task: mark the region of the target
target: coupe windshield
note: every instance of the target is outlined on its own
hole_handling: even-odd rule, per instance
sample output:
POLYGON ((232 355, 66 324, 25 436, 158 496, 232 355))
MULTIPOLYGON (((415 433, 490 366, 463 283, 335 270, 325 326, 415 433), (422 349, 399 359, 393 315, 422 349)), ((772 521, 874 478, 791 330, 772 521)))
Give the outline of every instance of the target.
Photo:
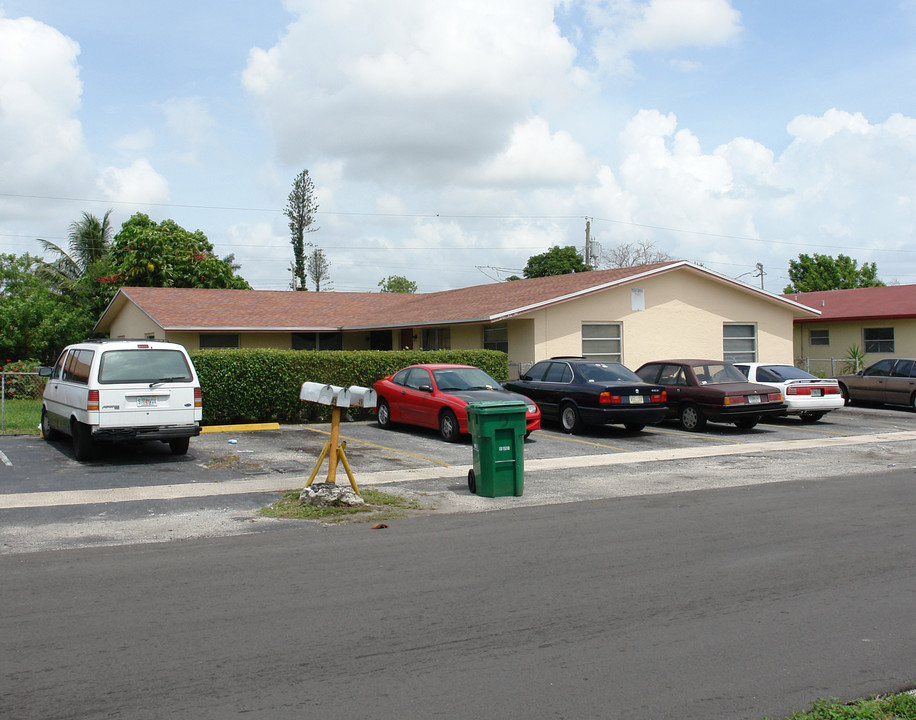
POLYGON ((806 379, 804 380, 818 379, 814 375, 793 366, 783 365, 770 365, 772 366, 759 367, 757 375, 759 380, 774 382, 783 382, 790 379, 806 379))
POLYGON ((478 368, 446 368, 433 370, 433 376, 439 391, 483 389, 497 389, 501 387, 500 383, 478 368))
POLYGON ((642 379, 623 365, 616 363, 580 363, 576 365, 589 382, 595 382, 599 383, 624 381, 629 382, 642 382, 642 379))
POLYGON ((700 385, 742 382, 741 383, 747 382, 747 378, 738 369, 732 365, 719 363, 715 364, 712 363, 708 364, 696 365, 692 367, 700 385))

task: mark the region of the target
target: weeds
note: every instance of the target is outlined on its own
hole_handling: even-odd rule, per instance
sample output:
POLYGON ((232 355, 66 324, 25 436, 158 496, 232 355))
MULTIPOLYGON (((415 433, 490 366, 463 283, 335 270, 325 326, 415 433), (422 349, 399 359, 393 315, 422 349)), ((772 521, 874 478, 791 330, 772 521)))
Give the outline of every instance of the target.
POLYGON ((3 404, 2 427, 2 434, 28 434, 35 435, 39 433, 39 427, 42 403, 41 399, 14 399, 6 398, 3 404))
POLYGON ((360 493, 366 505, 357 507, 315 506, 299 500, 301 489, 284 491, 279 500, 267 507, 258 511, 260 516, 276 518, 317 520, 340 523, 348 520, 371 521, 391 519, 408 515, 409 511, 425 509, 418 503, 400 496, 369 489, 362 489, 360 493))
POLYGON ((896 695, 878 696, 846 704, 841 703, 835 699, 820 699, 814 702, 810 711, 791 715, 787 720, 916 720, 916 696, 909 693, 901 693, 896 695))

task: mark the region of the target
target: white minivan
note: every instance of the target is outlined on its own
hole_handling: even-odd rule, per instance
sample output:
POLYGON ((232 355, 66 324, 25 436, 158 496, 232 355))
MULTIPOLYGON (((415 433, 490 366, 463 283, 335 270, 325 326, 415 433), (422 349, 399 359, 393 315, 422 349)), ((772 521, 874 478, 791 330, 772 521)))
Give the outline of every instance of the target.
POLYGON ((54 367, 41 367, 38 374, 48 378, 43 397, 41 428, 43 436, 50 441, 66 434, 72 438, 74 455, 79 460, 92 459, 97 441, 159 440, 168 444, 175 455, 187 453, 190 438, 199 435, 202 410, 200 384, 193 364, 183 345, 161 340, 97 339, 71 345, 64 349, 54 367))

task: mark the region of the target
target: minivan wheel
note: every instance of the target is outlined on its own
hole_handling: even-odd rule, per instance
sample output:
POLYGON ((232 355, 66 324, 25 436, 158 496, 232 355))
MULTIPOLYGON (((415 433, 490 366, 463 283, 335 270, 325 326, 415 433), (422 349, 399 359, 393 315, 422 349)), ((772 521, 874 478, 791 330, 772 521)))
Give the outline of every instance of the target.
POLYGON ((168 444, 173 455, 182 455, 186 454, 189 448, 190 437, 185 437, 168 440, 168 444))
POLYGON ((61 433, 51 427, 49 417, 46 408, 42 407, 41 424, 41 429, 42 435, 45 440, 52 441, 60 439, 61 433))
POLYGON ((74 420, 71 425, 71 430, 74 456, 79 461, 85 461, 93 459, 95 453, 95 449, 90 426, 84 424, 74 420))
POLYGON ((685 404, 681 409, 679 415, 679 424, 682 429, 691 432, 698 432, 703 430, 706 425, 706 419, 699 407, 692 404, 685 404))

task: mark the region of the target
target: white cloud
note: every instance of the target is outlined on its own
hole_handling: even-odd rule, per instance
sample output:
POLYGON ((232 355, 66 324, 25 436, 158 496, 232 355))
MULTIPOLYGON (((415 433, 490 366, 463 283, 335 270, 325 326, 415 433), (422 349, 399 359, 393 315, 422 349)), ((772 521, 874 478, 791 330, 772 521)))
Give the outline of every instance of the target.
POLYGON ((159 204, 167 202, 170 196, 168 182, 162 175, 155 171, 146 159, 137 159, 130 166, 121 168, 113 167, 107 167, 101 173, 97 183, 99 190, 105 198, 114 201, 141 204, 159 204))
POLYGON ((575 51, 553 22, 553 0, 514 0, 496 3, 483 0, 444 4, 413 0, 326 3, 317 1, 289 3, 300 15, 274 48, 252 50, 242 81, 272 126, 281 159, 295 165, 308 156, 343 159, 348 177, 383 179, 391 176, 394 164, 402 179, 426 185, 431 179, 445 182, 454 169, 478 164, 506 149, 516 125, 531 116, 532 102, 567 92, 575 51))
POLYGON ((85 181, 89 169, 81 126, 77 117, 82 89, 77 62, 79 45, 53 28, 29 18, 10 19, 0 16, 0 189, 47 194, 57 192, 76 181, 85 181))
POLYGON ((217 123, 206 103, 201 98, 193 97, 171 98, 159 105, 165 116, 168 129, 187 144, 199 147, 213 142, 217 123))

